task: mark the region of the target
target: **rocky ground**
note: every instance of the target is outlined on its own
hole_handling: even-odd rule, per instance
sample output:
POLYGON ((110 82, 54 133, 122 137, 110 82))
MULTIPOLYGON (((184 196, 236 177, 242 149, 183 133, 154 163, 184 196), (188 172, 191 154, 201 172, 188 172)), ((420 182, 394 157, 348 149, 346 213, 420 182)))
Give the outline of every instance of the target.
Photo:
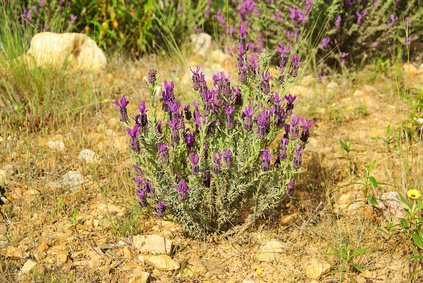
MULTIPOLYGON (((0 138, 0 180, 5 190, 0 217, 0 282, 184 282, 422 282, 421 263, 408 260, 415 248, 404 235, 385 232, 384 228, 390 218, 396 219, 403 214, 398 202, 398 193, 404 194, 407 184, 422 188, 422 139, 395 140, 410 115, 410 102, 398 95, 398 89, 415 91, 423 86, 423 69, 407 64, 398 69, 401 81, 392 74, 378 73, 371 69, 355 74, 318 79, 311 75, 305 76, 291 92, 299 95, 301 112, 315 118, 318 126, 313 130, 304 163, 306 168, 292 198, 282 204, 279 209, 253 228, 232 238, 223 239, 219 237, 206 242, 195 241, 186 237, 178 226, 169 220, 160 220, 143 215, 135 200, 132 183, 127 138, 117 119, 117 111, 111 102, 103 101, 101 109, 91 116, 65 123, 59 128, 32 133, 4 126, 0 138), (363 179, 363 165, 378 161, 371 174, 379 180, 390 184, 381 186, 374 193, 384 201, 375 208, 365 204, 365 188, 356 183, 363 179), (352 150, 348 154, 340 148, 339 139, 349 142, 352 150), (353 258, 346 255, 362 248, 367 250, 353 258)), ((109 101, 122 93, 128 94, 133 108, 146 94, 143 78, 150 67, 169 65, 155 59, 134 63, 115 59, 107 74, 99 79, 110 94, 109 101)), ((220 51, 215 51, 206 63, 195 57, 186 66, 202 63, 209 77, 214 71, 233 70, 233 65, 220 51)), ((171 64, 175 69, 159 72, 163 79, 172 79, 188 87, 190 78, 185 65, 171 64)), ((178 93, 188 93, 182 86, 178 93)))

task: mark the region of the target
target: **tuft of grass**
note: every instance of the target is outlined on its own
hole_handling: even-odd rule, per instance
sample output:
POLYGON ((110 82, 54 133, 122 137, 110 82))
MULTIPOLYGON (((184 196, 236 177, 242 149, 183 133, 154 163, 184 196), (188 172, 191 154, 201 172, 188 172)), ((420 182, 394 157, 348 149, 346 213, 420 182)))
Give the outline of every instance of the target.
POLYGON ((0 13, 3 23, 0 27, 0 118, 11 126, 24 126, 30 130, 38 129, 46 125, 61 124, 65 121, 69 122, 79 113, 86 108, 98 104, 97 95, 94 91, 94 81, 85 74, 67 71, 65 66, 59 69, 55 69, 33 66, 28 61, 24 59, 24 55, 29 46, 29 41, 37 30, 21 20, 15 10, 1 6, 0 13))

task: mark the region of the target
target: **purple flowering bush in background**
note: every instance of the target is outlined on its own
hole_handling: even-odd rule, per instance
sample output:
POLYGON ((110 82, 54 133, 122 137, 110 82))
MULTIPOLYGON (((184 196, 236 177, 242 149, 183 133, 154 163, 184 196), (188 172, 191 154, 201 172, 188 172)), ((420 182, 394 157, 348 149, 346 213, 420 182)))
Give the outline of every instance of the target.
POLYGON ((388 58, 397 51, 398 46, 408 49, 402 56, 421 56, 422 47, 421 40, 423 33, 423 9, 418 8, 420 1, 416 0, 407 1, 403 0, 392 1, 338 0, 329 1, 309 0, 238 0, 223 8, 219 6, 213 9, 221 9, 218 15, 216 11, 217 24, 229 37, 233 37, 233 31, 241 25, 246 25, 250 31, 249 38, 252 42, 250 49, 259 51, 265 48, 272 50, 281 42, 303 52, 312 61, 312 56, 316 56, 317 65, 321 61, 330 66, 337 66, 343 62, 352 64, 368 62, 376 57, 388 58), (349 54, 348 58, 341 58, 341 54, 349 54))
POLYGON ((155 70, 150 71, 147 79, 150 92, 150 105, 140 104, 138 113, 129 118, 126 110, 127 100, 124 96, 115 103, 121 114, 121 120, 127 128, 134 163, 136 195, 140 204, 159 217, 169 217, 181 224, 188 234, 197 238, 203 238, 210 234, 236 230, 241 224, 250 225, 270 210, 276 207, 294 190, 295 178, 301 171, 303 153, 309 137, 309 132, 314 122, 294 113, 297 95, 285 93, 285 83, 297 75, 300 64, 298 55, 291 54, 287 48, 280 47, 281 71, 279 76, 273 78, 268 70, 269 56, 257 54, 260 64, 250 64, 246 39, 247 31, 244 26, 240 31, 238 61, 238 83, 233 76, 222 71, 213 75, 213 85, 207 83, 200 67, 192 69, 192 88, 198 99, 184 106, 177 96, 174 82, 164 81, 161 96, 161 103, 157 104, 155 98, 156 88, 160 84, 155 70))

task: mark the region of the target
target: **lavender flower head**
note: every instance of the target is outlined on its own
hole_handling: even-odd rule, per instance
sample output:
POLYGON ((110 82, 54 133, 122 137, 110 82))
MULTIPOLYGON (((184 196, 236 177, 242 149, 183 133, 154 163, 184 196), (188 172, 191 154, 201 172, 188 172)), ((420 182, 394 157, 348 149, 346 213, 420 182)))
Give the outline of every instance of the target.
POLYGON ((230 150, 229 149, 225 149, 224 151, 223 149, 222 155, 224 159, 227 166, 230 167, 232 164, 232 154, 230 150))
POLYGON ((136 191, 136 195, 138 199, 139 204, 143 207, 147 206, 148 205, 147 198, 147 190, 144 188, 138 188, 136 191))
POLYGON ((291 179, 288 184, 286 189, 286 193, 287 195, 291 195, 295 187, 295 183, 294 179, 291 179))
POLYGON ((277 46, 277 50, 280 54, 281 59, 280 62, 280 66, 285 68, 288 62, 288 57, 291 48, 288 46, 286 46, 282 43, 277 46))
POLYGON ((150 69, 148 73, 147 78, 148 83, 152 85, 156 82, 157 78, 157 70, 155 69, 150 69))
POLYGON ((161 218, 164 216, 164 213, 167 207, 166 205, 163 201, 159 201, 157 204, 157 215, 160 219, 161 218))
POLYGON ((160 143, 157 145, 157 149, 161 158, 162 162, 167 162, 168 160, 168 148, 164 143, 160 143))
POLYGON ((73 23, 76 21, 77 17, 76 15, 70 14, 70 22, 73 23))
POLYGON ((227 129, 233 129, 234 127, 234 114, 235 106, 231 106, 228 104, 226 104, 225 107, 226 121, 226 125, 227 129))
POLYGON ((292 64, 291 75, 292 77, 296 77, 298 75, 299 65, 299 59, 298 54, 294 54, 291 58, 293 65, 292 64))
POLYGON ((232 91, 232 100, 235 106, 242 106, 243 102, 242 94, 241 93, 241 89, 238 87, 234 88, 233 86, 232 91))
POLYGON ((189 131, 186 131, 183 133, 184 139, 188 149, 191 150, 193 149, 195 141, 195 135, 190 133, 189 131))
POLYGON ((221 163, 222 155, 218 153, 214 152, 213 153, 213 165, 212 169, 213 173, 218 174, 220 172, 221 168, 221 163))
POLYGON ((287 147, 289 143, 289 139, 284 137, 283 139, 282 137, 280 144, 281 142, 281 146, 280 149, 278 153, 278 157, 283 160, 287 158, 287 147))
POLYGON ((188 104, 184 107, 184 111, 185 117, 188 121, 191 120, 192 116, 192 114, 190 110, 190 104, 188 104))
POLYGON ((285 100, 287 101, 286 109, 286 113, 287 115, 291 115, 292 113, 292 111, 294 107, 294 102, 296 98, 296 96, 294 95, 289 94, 285 96, 285 100))
POLYGON ((346 64, 346 57, 350 54, 346 52, 341 52, 340 54, 341 60, 343 64, 346 64))
POLYGON ((194 70, 190 69, 193 75, 192 76, 193 86, 194 90, 196 90, 197 91, 201 89, 200 69, 200 65, 197 65, 196 69, 194 70))
POLYGON ((293 167, 297 169, 300 168, 302 163, 302 155, 304 148, 297 144, 295 148, 294 155, 293 167))
POLYGON ((339 30, 341 28, 342 22, 342 16, 340 15, 338 15, 335 22, 335 26, 336 30, 339 30))
POLYGON ((362 25, 364 21, 365 16, 367 15, 367 11, 363 11, 363 13, 360 13, 358 9, 356 11, 357 19, 357 23, 358 25, 362 25))
POLYGON ((261 151, 262 168, 261 166, 262 171, 269 171, 270 167, 270 162, 272 158, 272 156, 270 154, 270 150, 268 149, 264 150, 261 151))
POLYGON ((139 119, 136 119, 139 124, 143 127, 145 127, 148 123, 146 106, 145 102, 142 102, 138 107, 139 113, 140 111, 139 119))
POLYGON ((246 39, 247 35, 247 25, 246 23, 242 23, 239 29, 240 38, 242 39, 246 39))
POLYGON ((303 130, 300 137, 300 140, 305 143, 308 141, 309 135, 309 130, 314 124, 314 120, 309 120, 306 118, 301 118, 301 126, 303 130))
POLYGON ((250 105, 243 109, 242 113, 242 117, 244 121, 244 127, 247 131, 251 131, 252 130, 253 120, 252 121, 253 113, 253 107, 250 105))
POLYGON ((291 119, 290 126, 290 137, 292 140, 296 140, 299 136, 299 122, 300 122, 302 118, 301 119, 300 115, 295 115, 293 114, 291 119))
POLYGON ((168 102, 173 102, 175 98, 174 95, 174 83, 171 81, 169 84, 166 80, 164 83, 164 91, 162 91, 163 105, 163 111, 168 112, 169 110, 168 102))
POLYGON ((178 144, 180 140, 179 133, 179 123, 178 119, 169 119, 168 121, 168 125, 170 126, 172 131, 171 133, 171 137, 173 145, 174 145, 178 144))
POLYGON ((219 8, 215 17, 216 17, 216 18, 222 26, 225 26, 226 24, 226 22, 222 14, 222 10, 220 9, 219 8))
POLYGON ((260 139, 261 138, 262 139, 266 137, 270 130, 270 119, 269 112, 267 112, 264 106, 262 112, 258 115, 257 120, 257 127, 258 125, 257 133, 260 139))
POLYGON ((115 105, 120 108, 120 120, 125 123, 129 121, 129 116, 128 118, 127 110, 126 108, 129 103, 125 96, 122 96, 119 102, 118 100, 114 102, 115 105))
POLYGON ((331 41, 332 40, 328 37, 324 37, 323 39, 322 37, 321 45, 320 43, 321 48, 325 49, 325 47, 326 49, 331 41))
POLYGON ((179 200, 181 201, 185 199, 186 198, 186 194, 190 192, 190 191, 184 179, 182 177, 176 187, 176 189, 179 194, 179 200))
POLYGON ((130 137, 130 146, 133 151, 138 153, 142 150, 141 149, 138 138, 140 134, 140 126, 137 124, 136 123, 132 129, 128 128, 127 127, 127 132, 130 137))
POLYGON ((189 156, 189 160, 192 166, 192 172, 193 174, 197 174, 199 171, 199 155, 196 153, 191 153, 189 156))
POLYGON ((261 91, 265 94, 269 94, 270 92, 270 83, 269 81, 271 77, 270 73, 264 73, 262 74, 261 91))

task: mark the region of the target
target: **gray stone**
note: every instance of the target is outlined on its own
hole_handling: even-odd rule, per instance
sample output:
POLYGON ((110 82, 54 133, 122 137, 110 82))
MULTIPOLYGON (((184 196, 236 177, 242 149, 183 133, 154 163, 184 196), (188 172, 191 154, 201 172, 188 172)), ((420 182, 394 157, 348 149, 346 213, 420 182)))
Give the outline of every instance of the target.
POLYGON ((91 150, 87 149, 83 149, 79 154, 78 158, 81 160, 86 161, 84 162, 89 163, 91 164, 96 163, 99 161, 99 157, 96 153, 91 150))
POLYGON ((210 35, 206 33, 200 33, 198 34, 194 34, 190 36, 191 43, 192 43, 194 53, 203 57, 207 57, 209 55, 212 45, 212 39, 210 35))
POLYGON ((170 254, 171 252, 172 245, 172 241, 162 236, 158 235, 137 235, 133 237, 133 246, 137 249, 142 253, 161 254, 170 254))
POLYGON ((277 261, 280 257, 282 252, 286 249, 286 245, 280 241, 276 239, 270 239, 263 243, 259 250, 257 254, 257 259, 260 261, 269 262, 273 261, 277 261))
POLYGON ((69 172, 62 176, 62 181, 61 185, 64 186, 68 187, 72 190, 76 190, 77 189, 84 184, 85 180, 84 176, 78 171, 69 171, 69 172))
POLYGON ((34 261, 30 259, 28 260, 27 260, 21 269, 20 274, 25 274, 30 272, 33 268, 37 266, 37 262, 34 261))

